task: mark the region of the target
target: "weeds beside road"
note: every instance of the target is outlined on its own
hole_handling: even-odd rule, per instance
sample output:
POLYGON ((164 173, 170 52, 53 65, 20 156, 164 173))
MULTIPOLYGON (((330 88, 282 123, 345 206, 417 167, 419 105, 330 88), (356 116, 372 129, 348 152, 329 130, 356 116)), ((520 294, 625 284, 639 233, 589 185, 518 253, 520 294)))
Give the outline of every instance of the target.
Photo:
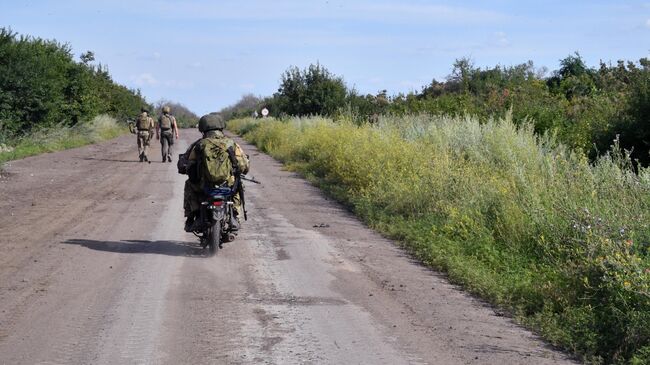
POLYGON ((83 123, 72 127, 64 126, 44 129, 16 141, 10 146, 3 148, 0 152, 0 164, 9 161, 43 153, 73 148, 114 138, 122 134, 127 133, 126 127, 119 125, 115 119, 106 115, 100 115, 88 123, 83 123))
POLYGON ((375 125, 361 126, 319 118, 292 119, 288 121, 243 119, 229 122, 229 127, 294 169, 302 173, 352 209, 371 226, 399 241, 425 263, 447 272, 451 280, 498 305, 507 308, 522 322, 538 330, 545 338, 577 354, 590 363, 650 364, 650 229, 650 170, 642 168, 636 174, 628 157, 615 149, 592 164, 582 155, 573 153, 555 142, 552 137, 537 138, 529 125, 518 129, 510 118, 480 123, 474 118, 408 116, 400 118, 383 118, 375 125))

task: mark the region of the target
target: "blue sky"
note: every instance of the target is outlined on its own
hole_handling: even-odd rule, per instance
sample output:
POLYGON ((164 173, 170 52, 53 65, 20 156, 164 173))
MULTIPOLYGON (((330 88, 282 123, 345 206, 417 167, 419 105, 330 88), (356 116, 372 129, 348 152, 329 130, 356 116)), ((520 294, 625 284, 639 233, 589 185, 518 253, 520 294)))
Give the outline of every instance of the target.
POLYGON ((7 27, 16 32, 68 43, 76 56, 87 50, 95 52, 97 62, 107 65, 114 80, 131 88, 139 88, 148 101, 153 102, 163 98, 181 102, 198 114, 215 111, 235 102, 245 93, 266 96, 276 91, 283 71, 293 65, 303 68, 317 61, 362 93, 374 93, 385 88, 391 94, 419 90, 433 79, 444 80, 456 58, 470 57, 477 66, 512 65, 532 60, 536 66, 557 69, 559 60, 578 50, 589 65, 596 66, 599 61, 634 60, 650 56, 650 1, 519 1, 503 0, 481 1, 292 0, 186 1, 164 0, 0 0, 0 27, 7 27))

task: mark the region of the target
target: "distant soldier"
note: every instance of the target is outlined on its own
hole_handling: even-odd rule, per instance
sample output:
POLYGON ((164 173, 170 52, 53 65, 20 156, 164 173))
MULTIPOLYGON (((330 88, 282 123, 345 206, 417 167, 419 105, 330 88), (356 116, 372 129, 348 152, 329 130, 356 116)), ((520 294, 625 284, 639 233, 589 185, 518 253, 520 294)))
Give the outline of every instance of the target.
POLYGON ((169 106, 164 106, 162 109, 163 114, 158 118, 158 122, 156 126, 156 138, 161 141, 162 162, 172 162, 172 149, 174 142, 174 134, 177 140, 179 138, 179 134, 176 120, 174 116, 170 114, 171 110, 169 106))
POLYGON ((149 146, 149 143, 153 133, 154 126, 154 122, 152 118, 148 116, 148 110, 143 107, 141 111, 136 120, 137 136, 137 142, 140 162, 146 161, 149 162, 147 155, 147 150, 149 146))

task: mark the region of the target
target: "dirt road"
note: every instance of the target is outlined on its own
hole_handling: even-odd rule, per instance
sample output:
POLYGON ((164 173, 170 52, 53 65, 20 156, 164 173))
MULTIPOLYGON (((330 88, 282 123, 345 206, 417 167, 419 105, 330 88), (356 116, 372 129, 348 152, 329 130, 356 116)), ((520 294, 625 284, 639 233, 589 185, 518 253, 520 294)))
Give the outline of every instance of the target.
MULTIPOLYGON (((183 177, 175 172, 175 163, 159 163, 159 146, 154 146, 151 164, 137 162, 135 138, 127 136, 102 144, 10 162, 0 180, 0 364, 518 364, 564 364, 572 362, 493 310, 447 283, 443 277, 415 263, 390 242, 364 227, 358 220, 293 173, 283 171, 281 165, 248 144, 241 143, 252 159, 253 174, 264 185, 247 185, 249 218, 236 242, 227 244, 217 257, 206 257, 193 235, 183 232, 182 201, 183 177)), ((183 150, 198 133, 185 130, 175 150, 183 150)))

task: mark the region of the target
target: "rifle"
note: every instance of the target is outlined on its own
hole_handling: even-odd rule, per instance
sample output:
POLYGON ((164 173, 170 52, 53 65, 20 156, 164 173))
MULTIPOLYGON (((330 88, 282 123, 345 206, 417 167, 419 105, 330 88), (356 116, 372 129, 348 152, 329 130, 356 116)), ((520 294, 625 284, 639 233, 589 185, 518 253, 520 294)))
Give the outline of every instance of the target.
POLYGON ((126 121, 130 132, 132 134, 136 134, 135 121, 131 119, 127 119, 126 121))
POLYGON ((254 177, 250 177, 250 178, 244 175, 240 175, 240 178, 243 180, 251 182, 257 184, 261 184, 261 182, 256 180, 254 177))

